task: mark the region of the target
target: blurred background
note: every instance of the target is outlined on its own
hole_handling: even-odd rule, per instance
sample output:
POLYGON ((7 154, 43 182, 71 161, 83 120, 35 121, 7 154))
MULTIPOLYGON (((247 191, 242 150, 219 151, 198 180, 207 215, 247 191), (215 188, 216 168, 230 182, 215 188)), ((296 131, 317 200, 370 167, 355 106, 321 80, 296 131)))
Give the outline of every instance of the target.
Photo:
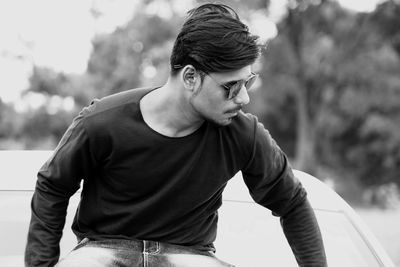
MULTIPOLYGON (((263 55, 253 68, 261 77, 251 93, 252 101, 246 111, 256 114, 289 157, 294 167, 320 178, 331 186, 357 210, 370 226, 394 260, 399 264, 400 230, 396 226, 400 219, 400 1, 354 0, 269 0, 218 1, 231 5, 266 45, 263 55)), ((38 0, 0 1, 0 150, 41 150, 54 149, 65 130, 82 108, 93 99, 137 87, 162 85, 166 80, 169 69, 169 57, 173 43, 188 10, 206 1, 184 0, 90 0, 70 1, 38 0)))

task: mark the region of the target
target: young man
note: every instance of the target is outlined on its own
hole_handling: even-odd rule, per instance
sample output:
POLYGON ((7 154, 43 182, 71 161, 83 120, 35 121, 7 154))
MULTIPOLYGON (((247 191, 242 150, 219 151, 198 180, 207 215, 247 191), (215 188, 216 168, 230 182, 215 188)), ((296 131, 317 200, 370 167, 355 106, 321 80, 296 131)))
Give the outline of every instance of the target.
POLYGON ((26 266, 53 266, 59 259, 59 245, 69 198, 76 192, 82 179, 83 185, 80 203, 72 227, 80 242, 72 252, 59 262, 57 266, 230 266, 215 257, 213 243, 216 237, 218 210, 222 203, 221 195, 229 179, 240 170, 254 200, 272 211, 274 215, 280 216, 283 229, 299 264, 303 266, 327 266, 322 240, 314 214, 308 203, 304 189, 292 173, 286 157, 256 117, 242 112, 240 108, 249 103, 248 90, 257 77, 250 69, 260 52, 256 37, 251 34, 232 9, 225 5, 205 4, 191 11, 176 40, 171 57, 171 74, 166 84, 158 88, 134 89, 96 100, 76 117, 50 158, 39 171, 36 188, 32 201, 32 216, 25 256, 26 266))

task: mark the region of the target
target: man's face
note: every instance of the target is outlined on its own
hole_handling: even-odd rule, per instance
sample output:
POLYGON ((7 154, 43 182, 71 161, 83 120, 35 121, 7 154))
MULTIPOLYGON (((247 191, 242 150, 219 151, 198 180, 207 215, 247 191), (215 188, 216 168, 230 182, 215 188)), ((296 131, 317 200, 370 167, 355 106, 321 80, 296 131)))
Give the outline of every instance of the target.
POLYGON ((250 99, 244 84, 243 85, 237 95, 231 99, 228 99, 228 91, 223 85, 234 83, 235 81, 246 80, 252 75, 251 68, 249 65, 239 70, 225 73, 216 73, 206 74, 204 77, 203 82, 198 89, 195 94, 192 95, 190 99, 190 103, 199 116, 206 120, 221 126, 229 125, 234 117, 236 116, 243 106, 249 103, 250 99))

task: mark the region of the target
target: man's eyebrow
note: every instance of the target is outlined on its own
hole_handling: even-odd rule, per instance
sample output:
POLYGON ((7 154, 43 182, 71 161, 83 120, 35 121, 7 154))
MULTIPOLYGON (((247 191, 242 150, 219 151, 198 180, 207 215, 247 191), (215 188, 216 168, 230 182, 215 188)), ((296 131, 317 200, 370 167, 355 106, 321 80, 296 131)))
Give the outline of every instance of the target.
POLYGON ((236 83, 240 81, 243 81, 243 79, 238 79, 240 80, 234 80, 223 82, 223 84, 231 84, 236 83))
POLYGON ((226 84, 230 84, 235 83, 240 81, 244 81, 252 75, 254 73, 251 73, 251 74, 246 77, 246 78, 234 80, 223 82, 221 83, 226 84))

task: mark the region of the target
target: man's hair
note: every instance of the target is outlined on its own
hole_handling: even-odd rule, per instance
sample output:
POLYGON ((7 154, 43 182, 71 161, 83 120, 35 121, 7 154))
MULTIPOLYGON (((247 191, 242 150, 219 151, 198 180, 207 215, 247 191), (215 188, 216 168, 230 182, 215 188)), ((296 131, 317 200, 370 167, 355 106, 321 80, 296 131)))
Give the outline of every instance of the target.
POLYGON ((212 4, 208 3, 200 6, 189 11, 187 17, 175 42, 170 59, 171 71, 171 75, 175 75, 186 65, 191 64, 197 69, 206 73, 219 72, 227 72, 237 70, 246 66, 253 64, 260 54, 261 48, 257 43, 259 37, 251 34, 247 26, 241 22, 237 13, 229 6, 221 4, 212 4))

